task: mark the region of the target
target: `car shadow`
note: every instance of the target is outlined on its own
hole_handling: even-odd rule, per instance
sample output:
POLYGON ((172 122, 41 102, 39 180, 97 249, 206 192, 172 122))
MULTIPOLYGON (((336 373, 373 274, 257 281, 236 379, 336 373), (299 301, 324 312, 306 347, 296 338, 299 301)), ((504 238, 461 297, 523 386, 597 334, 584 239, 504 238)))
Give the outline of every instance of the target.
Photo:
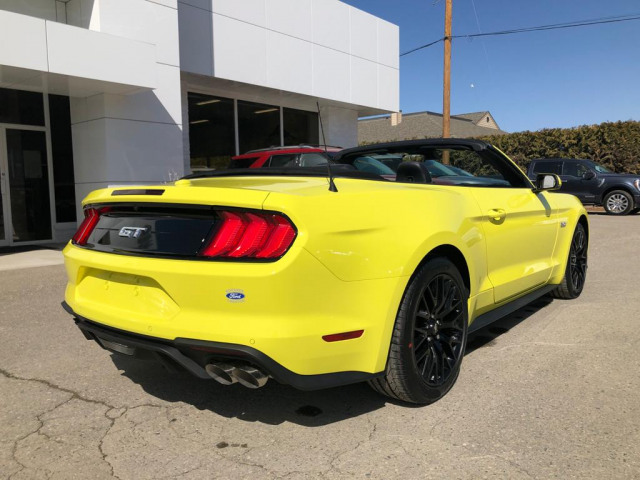
POLYGON ((168 372, 159 363, 131 358, 113 353, 110 358, 122 374, 141 387, 149 395, 168 402, 182 402, 196 407, 201 410, 207 410, 227 418, 235 418, 245 421, 277 425, 287 422, 309 427, 323 426, 365 414, 381 408, 392 401, 375 392, 367 384, 362 383, 316 391, 301 391, 271 380, 262 388, 254 390, 248 389, 238 384, 227 386, 211 381, 198 379, 185 372, 168 372))
MULTIPOLYGON (((382 408, 388 404, 401 405, 406 408, 422 408, 422 406, 391 400, 379 394, 363 383, 310 392, 298 390, 271 380, 262 389, 250 390, 238 384, 223 386, 214 381, 201 380, 182 372, 169 372, 158 363, 131 358, 123 355, 112 354, 111 359, 122 375, 139 385, 149 395, 170 403, 182 402, 227 418, 235 418, 245 421, 277 425, 288 422, 308 427, 323 426, 363 415, 382 408)), ((466 356, 481 348, 492 346, 497 338, 552 302, 551 297, 544 297, 469 335, 466 356)))
POLYGON ((501 335, 506 333, 529 317, 553 302, 553 298, 548 295, 545 295, 510 314, 472 333, 468 335, 465 357, 479 349, 485 347, 490 347, 496 344, 496 339, 501 335))

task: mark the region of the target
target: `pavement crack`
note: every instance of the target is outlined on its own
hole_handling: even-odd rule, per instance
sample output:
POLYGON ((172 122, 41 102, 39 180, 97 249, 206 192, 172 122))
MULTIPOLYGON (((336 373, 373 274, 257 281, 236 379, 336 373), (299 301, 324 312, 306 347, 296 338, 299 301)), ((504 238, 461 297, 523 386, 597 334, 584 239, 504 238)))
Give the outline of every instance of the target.
POLYGON ((77 399, 81 401, 106 407, 109 409, 117 408, 105 402, 89 398, 75 391, 55 384, 47 380, 42 379, 22 377, 11 373, 1 368, 0 369, 0 374, 7 378, 19 381, 32 382, 41 384, 52 389, 72 395, 72 397, 68 400, 77 399))
POLYGON ((128 410, 126 407, 123 412, 113 418, 108 414, 114 410, 113 408, 104 412, 104 417, 110 422, 109 426, 100 440, 98 444, 98 449, 102 457, 102 459, 108 466, 110 470, 110 474, 113 478, 120 479, 115 473, 114 468, 110 461, 108 460, 108 456, 105 452, 103 448, 105 439, 108 436, 115 424, 117 419, 123 416, 128 410))

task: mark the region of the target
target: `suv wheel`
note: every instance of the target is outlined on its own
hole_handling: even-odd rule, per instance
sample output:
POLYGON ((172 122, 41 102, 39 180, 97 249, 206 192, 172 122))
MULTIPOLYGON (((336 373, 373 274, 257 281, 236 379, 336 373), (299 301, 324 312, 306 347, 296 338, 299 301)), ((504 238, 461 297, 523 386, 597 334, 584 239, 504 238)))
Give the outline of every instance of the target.
POLYGON ((633 199, 630 194, 623 190, 615 190, 610 192, 605 196, 603 204, 607 213, 613 215, 626 215, 631 212, 633 205, 633 199))

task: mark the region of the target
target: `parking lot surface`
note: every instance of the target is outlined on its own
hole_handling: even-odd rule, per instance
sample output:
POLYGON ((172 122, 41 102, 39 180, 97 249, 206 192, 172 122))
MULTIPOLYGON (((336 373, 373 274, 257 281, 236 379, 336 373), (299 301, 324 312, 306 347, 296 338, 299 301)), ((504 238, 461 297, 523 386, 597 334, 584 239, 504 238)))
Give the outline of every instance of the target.
POLYGON ((640 392, 639 273, 640 215, 620 218, 591 214, 590 265, 586 287, 580 299, 569 301, 543 299, 472 335, 458 382, 446 397, 432 406, 414 407, 391 402, 362 384, 316 392, 300 392, 272 381, 258 391, 235 385, 229 387, 167 372, 154 363, 142 363, 112 354, 87 341, 60 306, 66 281, 62 265, 0 270, 0 478, 105 479, 211 478, 366 479, 591 478, 640 478, 640 392))

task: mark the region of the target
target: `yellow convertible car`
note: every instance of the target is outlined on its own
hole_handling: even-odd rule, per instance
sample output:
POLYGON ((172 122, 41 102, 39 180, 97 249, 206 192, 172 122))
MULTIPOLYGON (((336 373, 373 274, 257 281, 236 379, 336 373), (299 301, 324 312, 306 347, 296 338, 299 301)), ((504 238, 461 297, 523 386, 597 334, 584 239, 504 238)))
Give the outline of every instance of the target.
POLYGON ((205 379, 257 388, 270 379, 302 389, 311 390, 365 381, 382 394, 412 403, 429 404, 445 395, 457 379, 469 333, 547 293, 564 300, 580 296, 586 277, 589 228, 585 210, 574 196, 549 192, 561 186, 557 175, 540 174, 534 184, 498 149, 481 141, 442 139, 372 145, 342 151, 333 164, 310 168, 229 170, 192 174, 171 185, 109 188, 93 192, 83 201, 85 219, 64 252, 68 281, 63 305, 87 338, 111 351, 139 358, 152 358, 205 379), (393 170, 384 162, 394 158, 393 170))

